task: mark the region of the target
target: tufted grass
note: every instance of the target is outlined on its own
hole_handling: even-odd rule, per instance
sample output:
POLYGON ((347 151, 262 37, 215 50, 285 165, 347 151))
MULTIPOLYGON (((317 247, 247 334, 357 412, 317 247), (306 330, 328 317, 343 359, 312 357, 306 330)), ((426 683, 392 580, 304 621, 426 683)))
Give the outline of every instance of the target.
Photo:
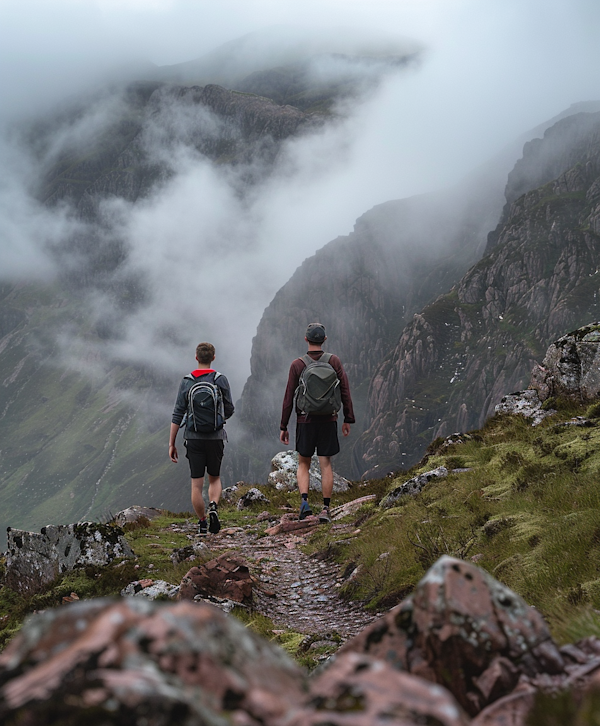
POLYGON ((570 404, 561 406, 561 412, 534 429, 523 417, 494 417, 471 441, 433 452, 418 468, 388 484, 389 491, 413 475, 440 466, 471 469, 428 484, 419 496, 405 498, 387 511, 374 506, 358 534, 338 539, 334 556, 346 569, 359 567, 357 575, 341 589, 347 597, 363 599, 371 609, 389 608, 407 594, 439 556, 446 554, 473 560, 545 614, 555 636, 563 642, 600 630, 600 562, 600 428, 562 427, 555 425, 575 415, 584 415, 586 410, 570 404))

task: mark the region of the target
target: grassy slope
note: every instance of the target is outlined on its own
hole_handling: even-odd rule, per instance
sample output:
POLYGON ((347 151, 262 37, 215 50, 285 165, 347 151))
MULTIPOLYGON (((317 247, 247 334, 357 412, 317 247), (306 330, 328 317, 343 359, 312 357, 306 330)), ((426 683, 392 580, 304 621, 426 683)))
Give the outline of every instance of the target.
MULTIPOLYGON (((390 606, 411 590, 430 565, 444 553, 467 559, 474 556, 476 563, 512 588, 544 614, 559 640, 581 635, 579 628, 597 630, 593 610, 600 607, 600 492, 597 482, 600 471, 600 419, 593 429, 556 425, 586 410, 566 405, 560 413, 534 428, 522 417, 494 417, 468 442, 435 451, 412 474, 444 465, 449 469, 470 468, 427 485, 420 496, 403 498, 398 506, 383 511, 374 505, 360 533, 336 544, 336 557, 349 570, 361 565, 356 576, 345 588, 346 594, 368 601, 372 607, 390 606)), ((325 534, 318 534, 322 541, 312 546, 325 546, 325 534)), ((408 476, 393 481, 392 486, 399 486, 408 476)), ((590 413, 600 415, 594 406, 590 413)))
MULTIPOLYGON (((165 411, 164 426, 152 432, 144 424, 144 416, 136 415, 149 390, 140 372, 126 366, 111 371, 105 376, 91 376, 52 362, 57 352, 46 331, 86 325, 75 301, 68 299, 55 290, 29 285, 11 291, 10 304, 13 310, 27 312, 27 325, 18 327, 0 355, 0 366, 6 377, 0 383, 0 500, 2 504, 0 515, 0 549, 4 546, 5 526, 37 530, 47 523, 69 523, 84 518, 97 519, 134 503, 171 509, 183 509, 188 503, 189 476, 185 462, 174 468, 166 455, 169 414, 165 411), (130 393, 138 389, 137 399, 130 393)), ((93 332, 83 330, 90 342, 90 358, 97 338, 93 332)))

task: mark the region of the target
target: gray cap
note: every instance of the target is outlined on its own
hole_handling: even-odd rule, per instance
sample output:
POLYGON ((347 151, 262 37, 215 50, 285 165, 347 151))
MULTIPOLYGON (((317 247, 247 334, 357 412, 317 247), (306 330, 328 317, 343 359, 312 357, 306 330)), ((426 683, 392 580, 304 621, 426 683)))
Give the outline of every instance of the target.
POLYGON ((307 328, 306 333, 306 337, 309 342, 317 344, 323 343, 326 337, 325 330, 324 326, 319 323, 310 323, 307 328))

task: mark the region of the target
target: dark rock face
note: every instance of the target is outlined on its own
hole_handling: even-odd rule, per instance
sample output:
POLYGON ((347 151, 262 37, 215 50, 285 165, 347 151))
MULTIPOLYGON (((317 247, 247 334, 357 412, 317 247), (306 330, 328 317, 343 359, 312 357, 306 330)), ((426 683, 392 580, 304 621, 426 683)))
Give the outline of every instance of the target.
POLYGON ((182 602, 175 605, 165 605, 129 598, 121 601, 96 600, 77 603, 35 616, 0 655, 0 719, 5 725, 28 724, 47 726, 58 723, 84 723, 84 719, 94 719, 93 723, 131 724, 137 726, 166 726, 177 723, 193 726, 226 726, 229 715, 236 723, 271 723, 303 699, 304 675, 281 650, 258 638, 238 622, 211 606, 182 602))
POLYGON ((369 394, 369 427, 354 455, 361 455, 371 474, 405 466, 419 460, 426 442, 449 433, 482 425, 506 391, 522 390, 528 383, 530 371, 550 342, 563 332, 598 318, 597 301, 600 290, 600 246, 600 113, 566 118, 547 131, 542 142, 525 148, 525 158, 515 167, 530 169, 522 176, 534 184, 532 169, 538 168, 542 183, 551 171, 561 171, 553 180, 517 198, 510 181, 506 198, 515 200, 506 208, 488 254, 469 271, 452 290, 425 308, 404 330, 397 345, 372 376, 369 394), (549 162, 546 166, 540 164, 547 145, 549 162), (564 153, 556 154, 557 145, 564 153))

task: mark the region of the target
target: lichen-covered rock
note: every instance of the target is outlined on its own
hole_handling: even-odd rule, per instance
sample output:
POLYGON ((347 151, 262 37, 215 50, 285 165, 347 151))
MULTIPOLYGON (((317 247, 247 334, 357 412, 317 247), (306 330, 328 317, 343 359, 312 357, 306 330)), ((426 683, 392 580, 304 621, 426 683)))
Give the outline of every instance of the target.
POLYGON ((269 503, 270 500, 257 488, 253 487, 246 492, 239 500, 237 504, 237 509, 241 511, 242 510, 248 508, 257 503, 264 504, 269 503))
POLYGON ((310 695, 307 707, 296 713, 286 722, 286 726, 315 726, 325 724, 351 726, 372 726, 376 724, 392 723, 401 726, 418 726, 422 724, 435 724, 439 726, 468 726, 469 720, 452 695, 444 688, 407 673, 398 671, 384 661, 371 658, 363 654, 347 653, 334 661, 336 662, 311 683, 310 695))
POLYGON ((582 401, 591 401, 600 395, 600 321, 582 327, 559 338, 548 349, 542 365, 535 367, 532 376, 531 387, 536 389, 542 401, 550 397, 566 397, 582 401))
POLYGON ((175 586, 163 580, 142 580, 133 582, 126 586, 120 593, 122 597, 142 597, 150 600, 154 600, 160 597, 162 598, 175 599, 179 591, 179 586, 175 586))
POLYGON ((145 519, 150 520, 162 515, 163 511, 155 508, 135 505, 119 512, 115 515, 113 520, 118 526, 123 527, 127 524, 133 524, 145 519))
POLYGON ((60 575, 77 567, 88 565, 105 566, 117 559, 134 557, 134 553, 124 537, 122 528, 116 526, 88 522, 67 525, 48 525, 38 533, 8 528, 8 547, 6 561, 6 583, 11 589, 28 595, 40 592, 60 575))
POLYGON ((247 564, 240 555, 230 555, 224 554, 198 567, 192 567, 182 580, 179 591, 179 600, 193 600, 198 596, 205 598, 209 596, 232 600, 242 603, 250 601, 252 594, 252 581, 247 564))
POLYGON ((486 705, 511 692, 520 678, 534 678, 539 674, 564 674, 565 661, 552 639, 542 616, 508 588, 474 565, 451 557, 442 557, 427 573, 417 586, 413 595, 342 647, 340 653, 350 651, 361 652, 386 661, 395 667, 447 687, 466 711, 473 716, 486 705))
MULTIPOLYGON (((271 461, 271 472, 268 476, 268 484, 279 490, 288 491, 293 491, 297 489, 298 452, 293 451, 278 452, 271 461)), ((322 491, 321 476, 317 455, 312 457, 309 473, 309 489, 320 492, 322 491)), ((350 488, 351 484, 348 480, 334 472, 334 485, 333 490, 335 493, 346 492, 350 488)))
POLYGON ((522 391, 513 393, 503 396, 499 404, 495 405, 495 413, 499 414, 520 415, 526 418, 531 418, 533 426, 539 425, 545 418, 556 413, 556 410, 552 409, 544 410, 542 407, 542 401, 539 396, 538 391, 534 389, 529 389, 522 391))
POLYGON ((380 507, 385 508, 389 508, 395 505, 403 496, 420 494, 424 486, 433 480, 447 477, 448 471, 446 467, 442 466, 435 469, 422 473, 408 480, 388 493, 380 502, 380 507))
POLYGON ((283 652, 216 608, 198 603, 184 602, 173 604, 155 603, 136 598, 127 598, 119 601, 101 600, 78 602, 33 616, 0 655, 0 721, 4 724, 32 724, 46 726, 62 723, 96 723, 138 726, 169 726, 174 723, 189 726, 226 726, 231 723, 271 723, 302 701, 305 675, 283 652))

